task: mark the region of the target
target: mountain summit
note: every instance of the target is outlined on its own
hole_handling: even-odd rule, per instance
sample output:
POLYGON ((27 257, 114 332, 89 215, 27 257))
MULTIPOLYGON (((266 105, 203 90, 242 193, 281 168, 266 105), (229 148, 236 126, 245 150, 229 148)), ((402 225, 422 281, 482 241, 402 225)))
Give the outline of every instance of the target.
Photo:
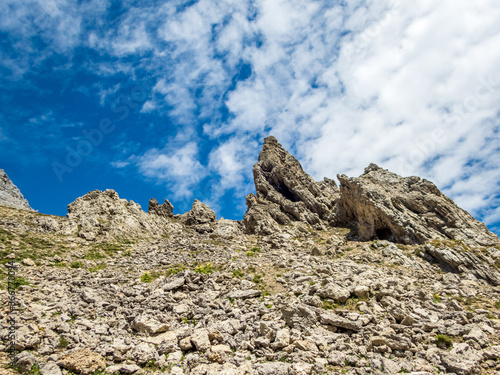
POLYGON ((498 236, 490 232, 484 224, 478 221, 443 194, 439 190, 431 181, 417 177, 402 177, 371 163, 360 177, 350 178, 344 175, 336 175, 340 182, 340 190, 333 180, 327 178, 317 183, 304 171, 296 158, 285 150, 273 136, 266 138, 257 163, 252 167, 257 195, 251 194, 246 197, 248 209, 243 220, 247 233, 266 234, 280 231, 279 225, 284 225, 296 220, 309 224, 318 229, 333 227, 348 227, 352 229, 350 237, 361 241, 384 240, 405 244, 421 244, 431 240, 455 240, 462 241, 470 246, 492 246, 500 243, 498 236))

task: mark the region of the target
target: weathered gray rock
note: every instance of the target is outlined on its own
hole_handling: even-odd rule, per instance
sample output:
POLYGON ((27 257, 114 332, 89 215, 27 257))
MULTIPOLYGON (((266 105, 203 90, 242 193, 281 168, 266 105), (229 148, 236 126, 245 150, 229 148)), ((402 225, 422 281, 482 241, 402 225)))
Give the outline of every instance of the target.
POLYGON ((57 363, 60 367, 73 372, 84 375, 88 375, 92 374, 96 371, 103 371, 106 367, 106 360, 100 355, 86 348, 83 349, 76 349, 62 355, 59 359, 57 363))
POLYGON ((158 320, 146 314, 144 314, 135 318, 132 324, 132 326, 136 331, 140 332, 144 332, 151 335, 167 331, 169 329, 169 325, 158 321, 158 320))
POLYGON ((479 374, 481 372, 480 363, 483 357, 483 353, 473 349, 466 343, 458 343, 460 344, 455 344, 449 354, 443 356, 442 359, 444 365, 448 371, 461 375, 479 374))
POLYGON ((144 364, 152 360, 158 361, 159 356, 153 345, 145 342, 141 342, 133 349, 131 355, 135 362, 140 365, 144 364))
POLYGON ((95 240, 97 237, 110 239, 119 238, 144 237, 148 236, 153 237, 159 237, 167 232, 167 224, 160 216, 148 214, 142 210, 139 204, 119 198, 118 194, 113 190, 109 189, 104 192, 97 190, 88 193, 82 197, 77 198, 75 201, 68 205, 68 212, 67 216, 69 220, 77 224, 79 229, 79 236, 88 240, 95 240))
POLYGON ((140 370, 140 367, 136 365, 119 364, 117 365, 110 366, 106 368, 106 373, 111 374, 117 374, 115 373, 124 374, 132 374, 140 370))
POLYGON ((318 295, 324 298, 330 298, 336 301, 341 303, 345 303, 350 296, 351 295, 350 291, 335 284, 331 283, 329 283, 323 288, 322 288, 318 291, 318 295))
POLYGON ((40 367, 40 374, 43 375, 62 375, 62 373, 60 367, 54 362, 48 362, 46 363, 40 367))
POLYGON ((23 196, 19 189, 12 182, 7 175, 3 169, 0 169, 0 205, 20 209, 33 211, 28 202, 23 196))
POLYGON ((334 181, 325 178, 323 182, 316 182, 304 171, 296 158, 290 154, 277 142, 276 138, 270 136, 265 139, 258 161, 253 168, 254 181, 257 194, 247 196, 247 210, 243 222, 248 233, 269 234, 279 224, 287 224, 290 220, 307 222, 312 225, 321 226, 321 220, 331 220, 333 209, 339 197, 339 191, 334 181))
POLYGON ((191 340, 194 346, 200 351, 205 351, 209 349, 210 349, 211 344, 209 339, 208 332, 206 329, 196 329, 191 337, 191 340))
POLYGON ((465 251, 461 248, 457 250, 447 247, 434 246, 427 244, 424 248, 429 255, 434 259, 450 267, 453 272, 460 272, 471 273, 476 277, 487 281, 495 285, 500 285, 500 272, 481 259, 471 251, 465 251))
POLYGON ((158 201, 156 199, 152 198, 151 198, 149 202, 148 213, 163 217, 170 218, 174 216, 173 211, 173 206, 166 198, 162 205, 159 205, 158 201))
POLYGON ((352 321, 339 316, 333 313, 327 312, 320 315, 321 323, 350 330, 357 331, 361 329, 361 323, 357 321, 352 321))
POLYGON ((166 292, 167 291, 173 290, 179 288, 184 285, 185 281, 185 278, 183 277, 178 277, 167 283, 163 286, 163 288, 166 292))
POLYGON ((181 221, 187 225, 191 225, 212 223, 216 221, 216 216, 215 211, 211 210, 209 206, 196 199, 195 199, 193 204, 191 210, 186 213, 182 215, 181 221))
POLYGON ((278 362, 271 362, 267 363, 259 363, 255 365, 255 371, 256 369, 258 375, 289 375, 290 373, 291 368, 290 364, 286 363, 278 362))
POLYGON ((243 234, 241 228, 241 224, 235 221, 221 218, 217 221, 214 233, 218 236, 224 239, 229 239, 234 238, 243 234))
POLYGON ((417 177, 403 177, 383 169, 374 164, 370 164, 361 176, 356 178, 349 178, 343 174, 337 176, 341 184, 340 188, 341 194, 335 225, 356 226, 358 239, 364 241, 376 239, 381 239, 408 244, 415 243, 423 243, 428 240, 437 239, 448 239, 461 240, 471 245, 488 246, 500 244, 499 237, 490 232, 483 223, 478 221, 443 194, 439 190, 431 181, 417 177))
POLYGON ((234 298, 241 299, 252 298, 257 297, 261 295, 261 290, 248 289, 246 290, 238 290, 230 292, 227 296, 229 298, 234 298))
POLYGON ((15 361, 16 365, 22 373, 23 372, 27 372, 31 370, 32 366, 36 363, 36 359, 34 355, 30 352, 26 351, 23 351, 15 356, 15 361))

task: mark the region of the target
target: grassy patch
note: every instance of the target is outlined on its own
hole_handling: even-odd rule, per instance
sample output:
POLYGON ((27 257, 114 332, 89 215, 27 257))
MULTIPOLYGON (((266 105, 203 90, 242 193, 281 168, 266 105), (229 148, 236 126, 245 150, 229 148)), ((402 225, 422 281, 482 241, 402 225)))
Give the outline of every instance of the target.
POLYGON ((172 267, 171 267, 165 272, 165 276, 167 277, 171 275, 175 275, 180 272, 184 271, 186 268, 186 266, 179 264, 177 264, 172 267))
POLYGON ((215 271, 214 270, 211 263, 206 263, 208 264, 201 265, 196 267, 194 271, 197 273, 206 274, 210 274, 215 271))
POLYGON ((323 302, 322 300, 323 305, 322 306, 323 309, 327 310, 334 309, 334 305, 329 302, 324 300, 323 302))
POLYGON ((83 264, 82 266, 82 262, 76 261, 72 262, 71 261, 70 267, 73 268, 82 268, 83 264))
POLYGON ((58 347, 61 348, 66 348, 69 344, 69 343, 66 338, 65 338, 62 336, 60 336, 59 341, 58 347))
POLYGON ((441 295, 440 297, 438 294, 434 293, 433 295, 433 299, 434 303, 441 303, 442 301, 441 295))
POLYGON ((146 272, 141 276, 141 281, 144 282, 149 282, 147 283, 154 281, 154 280, 159 278, 162 274, 161 272, 152 270, 154 271, 146 272))
POLYGON ((12 288, 17 289, 22 285, 30 285, 30 283, 22 277, 20 276, 16 276, 13 281, 9 283, 12 288))
POLYGON ((28 233, 24 233, 20 235, 20 237, 21 243, 19 247, 20 249, 24 249, 28 247, 28 246, 32 248, 38 249, 42 249, 41 250, 50 248, 54 246, 54 243, 45 239, 37 237, 30 236, 28 233))
POLYGON ((258 274, 254 274, 254 278, 253 276, 252 282, 253 282, 257 284, 258 284, 262 283, 262 275, 258 274))
POLYGON ((247 251, 246 254, 247 256, 252 257, 256 257, 256 255, 254 251, 247 251))
POLYGON ((232 273, 234 277, 241 278, 245 275, 240 269, 236 269, 238 270, 233 270, 232 273))
POLYGON ((104 251, 107 253, 115 253, 118 251, 124 250, 121 244, 111 243, 104 243, 102 244, 96 245, 95 248, 98 252, 99 249, 104 251))
POLYGON ((140 278, 141 281, 147 283, 152 282, 152 278, 150 274, 147 272, 143 274, 140 278))
POLYGON ((453 341, 452 340, 449 336, 442 334, 437 334, 435 338, 438 343, 441 343, 447 346, 447 347, 451 347, 453 345, 453 341))
POLYGON ((84 258, 89 260, 93 260, 102 259, 106 257, 99 251, 95 249, 92 249, 86 254, 84 258))
POLYGON ((102 270, 106 268, 106 264, 104 263, 99 263, 97 266, 89 268, 88 270, 91 272, 96 272, 100 270, 102 270))

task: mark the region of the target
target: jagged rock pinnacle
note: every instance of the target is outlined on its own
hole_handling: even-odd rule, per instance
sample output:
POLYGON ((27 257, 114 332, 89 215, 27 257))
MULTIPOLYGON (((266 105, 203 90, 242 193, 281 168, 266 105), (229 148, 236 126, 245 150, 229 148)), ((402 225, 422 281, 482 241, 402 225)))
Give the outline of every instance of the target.
POLYGON ((14 185, 7 175, 3 169, 0 169, 0 205, 2 205, 14 208, 33 211, 28 202, 23 196, 19 189, 14 185))
POLYGON ((276 229, 275 222, 279 224, 286 224, 291 220, 304 222, 314 225, 321 225, 321 220, 330 220, 335 204, 339 197, 338 188, 333 180, 326 179, 321 182, 316 182, 305 172, 297 159, 286 151, 273 135, 264 139, 264 143, 257 162, 253 168, 254 181, 257 193, 256 197, 248 196, 247 201, 248 210, 243 221, 247 224, 247 232, 268 233, 276 229))

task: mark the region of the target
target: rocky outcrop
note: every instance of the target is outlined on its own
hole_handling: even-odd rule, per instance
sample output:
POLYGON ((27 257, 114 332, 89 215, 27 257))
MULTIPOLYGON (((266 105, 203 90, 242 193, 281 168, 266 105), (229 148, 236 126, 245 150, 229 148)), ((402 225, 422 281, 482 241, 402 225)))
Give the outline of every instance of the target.
POLYGON ((170 218, 174 216, 173 212, 173 208, 174 208, 171 202, 166 199, 162 205, 159 205, 158 201, 156 199, 152 198, 151 198, 149 202, 148 213, 163 217, 170 218))
POLYGON ((320 182, 315 182, 312 177, 305 173, 297 159, 282 147, 273 136, 265 138, 263 147, 257 162, 253 168, 254 181, 257 195, 247 195, 247 204, 248 208, 243 221, 248 233, 268 234, 275 231, 278 224, 286 224, 290 221, 301 221, 317 227, 322 227, 322 221, 329 221, 333 220, 332 213, 339 196, 339 191, 334 181, 326 178, 320 182))
POLYGON ((148 214, 142 210, 140 205, 130 200, 120 199, 118 195, 114 190, 109 189, 103 192, 98 190, 90 192, 76 200, 68 206, 68 219, 78 225, 79 236, 88 240, 94 240, 98 237, 110 239, 137 237, 158 237, 164 234, 167 230, 167 223, 161 216, 148 214))
POLYGON ((210 232, 214 231, 213 225, 216 221, 216 215, 214 211, 207 205, 196 199, 195 199, 193 204, 191 210, 180 216, 180 222, 188 226, 193 226, 195 230, 201 233, 210 232))
POLYGON ((427 244, 425 248, 427 254, 436 261, 447 267, 450 272, 471 273, 477 278, 485 280, 494 285, 500 285, 500 272, 489 265, 494 265, 495 261, 489 257, 483 254, 475 254, 471 251, 466 251, 460 246, 454 249, 444 246, 434 246, 427 244))
POLYGON ((3 169, 0 169, 0 205, 20 209, 33 211, 28 202, 23 196, 19 189, 14 185, 7 175, 3 169))
POLYGON ((374 164, 370 164, 359 178, 350 178, 344 175, 339 175, 341 197, 338 207, 336 224, 356 227, 358 239, 363 241, 377 239, 382 239, 406 244, 421 243, 434 239, 450 239, 463 241, 470 246, 492 246, 500 243, 499 237, 490 232, 483 223, 478 221, 443 194, 439 190, 431 181, 417 177, 409 177, 405 178, 381 168, 374 164))

